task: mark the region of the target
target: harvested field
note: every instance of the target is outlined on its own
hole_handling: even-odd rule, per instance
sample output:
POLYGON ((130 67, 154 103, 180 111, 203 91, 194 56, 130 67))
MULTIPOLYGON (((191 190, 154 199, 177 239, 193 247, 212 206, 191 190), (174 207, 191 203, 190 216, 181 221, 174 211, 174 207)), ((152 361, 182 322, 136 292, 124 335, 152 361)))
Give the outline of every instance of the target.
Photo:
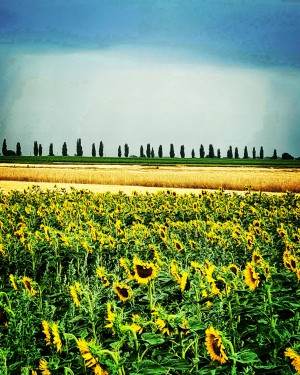
POLYGON ((135 187, 158 188, 203 189, 245 190, 246 186, 256 191, 279 192, 291 191, 300 193, 300 176, 299 169, 282 169, 239 167, 216 167, 158 166, 160 167, 133 165, 37 165, 10 165, 0 164, 0 188, 5 189, 9 180, 8 185, 13 187, 13 181, 36 183, 67 184, 82 184, 82 188, 88 188, 94 190, 104 186, 105 190, 111 190, 113 185, 118 192, 122 187, 129 186, 131 190, 139 190, 135 187))

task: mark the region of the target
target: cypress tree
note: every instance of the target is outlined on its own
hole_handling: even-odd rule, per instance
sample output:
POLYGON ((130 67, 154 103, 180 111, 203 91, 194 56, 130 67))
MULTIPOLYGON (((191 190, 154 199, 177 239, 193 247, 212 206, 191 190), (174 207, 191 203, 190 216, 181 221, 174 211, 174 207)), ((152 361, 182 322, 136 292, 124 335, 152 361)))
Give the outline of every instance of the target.
POLYGON ((148 143, 146 149, 146 155, 149 159, 151 155, 151 148, 150 143, 148 143))
POLYGON ((221 153, 219 147, 217 150, 217 158, 221 159, 219 158, 221 158, 221 153))
POLYGON ((121 157, 122 155, 121 146, 119 146, 118 149, 118 157, 121 157))
POLYGON ((227 158, 232 159, 233 157, 233 155, 232 146, 229 146, 229 148, 227 152, 227 158))
POLYGON ((194 158, 195 158, 195 154, 194 147, 191 152, 191 157, 194 158))
POLYGON ((143 146, 141 144, 140 149, 140 157, 145 157, 143 146))
POLYGON ((66 142, 64 142, 62 148, 62 156, 68 156, 67 146, 66 142))
POLYGON ((275 150, 274 148, 272 159, 278 159, 277 152, 276 148, 275 150))
POLYGON ((3 140, 2 149, 2 154, 4 157, 7 153, 7 146, 6 139, 3 140))
POLYGON ((238 147, 235 147, 235 151, 234 156, 237 160, 239 157, 238 147))
POLYGON ((99 148, 99 157, 103 157, 104 153, 104 146, 102 141, 100 141, 99 148))
POLYGON ((204 146, 201 144, 200 149, 200 158, 204 158, 205 156, 204 146))
POLYGON ((54 156, 53 147, 53 143, 50 143, 49 148, 49 156, 54 156))
POLYGON ((129 147, 127 143, 126 143, 124 147, 124 156, 127 157, 129 156, 129 147))
POLYGON ((253 159, 256 159, 256 150, 254 146, 252 152, 253 159))
POLYGON ((76 150, 76 154, 77 156, 81 156, 83 155, 83 151, 81 143, 81 138, 79 138, 78 140, 77 138, 76 150))
POLYGON ((170 158, 174 158, 175 156, 174 145, 172 144, 170 144, 170 158))
POLYGON ((41 156, 42 156, 42 146, 40 143, 38 146, 38 155, 41 156))
POLYGON ((92 146, 92 156, 95 157, 96 157, 96 152, 95 143, 93 143, 92 146))
POLYGON ((260 148, 260 159, 264 159, 264 150, 262 146, 260 148))
POLYGON ((160 145, 158 149, 158 154, 159 158, 162 158, 163 156, 163 152, 162 145, 160 145))
POLYGON ((244 154, 243 159, 248 159, 249 158, 248 154, 248 150, 246 145, 244 149, 244 154))
POLYGON ((34 148, 33 153, 34 151, 34 156, 38 156, 39 151, 38 142, 36 141, 34 141, 34 148))
POLYGON ((215 156, 214 152, 214 148, 212 144, 209 144, 209 152, 208 157, 210 158, 214 158, 215 156))
POLYGON ((16 147, 16 154, 17 156, 21 156, 22 155, 20 142, 17 142, 16 147))
POLYGON ((185 158, 185 149, 184 145, 181 145, 180 150, 180 156, 181 158, 185 158))
POLYGON ((154 158, 155 155, 153 147, 152 146, 150 154, 152 159, 153 158, 154 158))

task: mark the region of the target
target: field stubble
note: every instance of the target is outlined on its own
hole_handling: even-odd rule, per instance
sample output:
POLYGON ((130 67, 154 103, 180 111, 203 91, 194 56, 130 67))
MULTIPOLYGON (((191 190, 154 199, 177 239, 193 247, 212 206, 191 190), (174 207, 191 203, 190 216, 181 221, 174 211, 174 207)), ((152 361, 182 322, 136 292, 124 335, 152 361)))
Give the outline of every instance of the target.
POLYGON ((160 188, 217 189, 222 188, 226 190, 244 190, 247 186, 256 191, 277 192, 292 191, 296 193, 300 193, 300 176, 299 169, 285 169, 238 167, 214 167, 162 166, 118 165, 29 165, 9 165, 1 164, 0 169, 0 188, 6 189, 8 184, 3 181, 17 181, 27 183, 43 183, 84 184, 84 188, 91 185, 92 190, 102 189, 109 186, 120 187, 130 186, 131 190, 135 187, 160 188))

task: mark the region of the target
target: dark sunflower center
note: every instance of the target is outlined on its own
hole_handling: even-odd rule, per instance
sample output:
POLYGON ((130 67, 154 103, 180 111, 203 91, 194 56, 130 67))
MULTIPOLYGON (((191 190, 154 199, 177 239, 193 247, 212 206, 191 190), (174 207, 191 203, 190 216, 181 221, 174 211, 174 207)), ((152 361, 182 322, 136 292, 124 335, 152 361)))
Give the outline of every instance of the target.
POLYGON ((25 287, 29 290, 31 290, 31 285, 29 281, 25 280, 24 283, 25 287))
POLYGON ((249 270, 249 275, 252 283, 255 283, 256 279, 254 276, 254 273, 252 269, 249 270))
POLYGON ((127 289, 125 288, 118 287, 116 288, 118 292, 118 293, 124 297, 124 298, 128 298, 129 297, 129 293, 127 289))
POLYGON ((182 248, 180 243, 176 242, 175 245, 176 249, 180 250, 182 248))
POLYGON ((153 270, 150 266, 149 268, 139 265, 136 265, 136 269, 139 277, 142 278, 147 278, 151 276, 153 272, 153 270))
POLYGON ((296 269, 297 264, 296 263, 294 259, 290 259, 290 264, 292 269, 296 269))
POLYGON ((231 268, 230 266, 230 271, 236 275, 237 275, 237 268, 232 266, 231 268))
POLYGON ((221 352, 220 347, 215 339, 214 341, 213 339, 212 346, 213 350, 215 354, 215 355, 220 357, 221 356, 221 352))

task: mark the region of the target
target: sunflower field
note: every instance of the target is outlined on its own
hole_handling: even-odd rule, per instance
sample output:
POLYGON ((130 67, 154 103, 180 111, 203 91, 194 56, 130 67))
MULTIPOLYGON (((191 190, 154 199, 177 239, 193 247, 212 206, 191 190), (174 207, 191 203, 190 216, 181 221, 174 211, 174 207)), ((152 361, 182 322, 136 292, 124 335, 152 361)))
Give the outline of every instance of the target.
POLYGON ((93 193, 87 190, 43 190, 36 186, 23 191, 0 192, 0 373, 4 375, 27 374, 124 375, 179 374, 300 374, 300 197, 290 192, 282 195, 268 194, 247 190, 242 194, 221 191, 179 195, 174 191, 166 190, 151 194, 93 193))

